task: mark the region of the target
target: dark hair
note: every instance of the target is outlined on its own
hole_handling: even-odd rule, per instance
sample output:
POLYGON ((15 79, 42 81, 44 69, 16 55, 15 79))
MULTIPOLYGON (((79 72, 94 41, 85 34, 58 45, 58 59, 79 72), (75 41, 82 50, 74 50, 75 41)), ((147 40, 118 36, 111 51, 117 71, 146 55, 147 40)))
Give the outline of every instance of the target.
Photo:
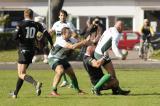
POLYGON ((67 11, 63 10, 60 10, 59 14, 60 13, 61 13, 65 15, 67 18, 68 14, 67 11))
POLYGON ((100 22, 100 17, 96 16, 95 18, 94 16, 93 22, 94 20, 96 24, 99 24, 100 22), (95 19, 98 19, 96 22, 95 19))
POLYGON ((66 31, 67 30, 71 29, 67 27, 63 27, 61 31, 62 36, 66 31))
POLYGON ((93 20, 98 19, 100 20, 100 18, 101 17, 97 16, 93 18, 95 19, 93 20))
POLYGON ((24 11, 24 16, 26 17, 33 18, 33 10, 31 9, 26 8, 24 11))

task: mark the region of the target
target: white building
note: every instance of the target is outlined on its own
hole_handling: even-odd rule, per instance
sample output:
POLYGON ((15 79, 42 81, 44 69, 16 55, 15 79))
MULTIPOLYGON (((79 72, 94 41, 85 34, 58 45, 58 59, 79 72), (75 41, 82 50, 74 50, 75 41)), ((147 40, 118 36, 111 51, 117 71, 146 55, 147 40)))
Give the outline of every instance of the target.
MULTIPOLYGON (((106 27, 112 26, 113 25, 115 20, 120 18, 120 19, 124 20, 127 27, 130 30, 138 31, 142 25, 144 17, 145 18, 149 18, 151 21, 152 26, 156 29, 154 30, 160 31, 160 26, 159 22, 160 18, 160 0, 65 0, 64 4, 63 9, 67 10, 67 12, 73 16, 76 22, 76 25, 77 29, 81 29, 84 25, 86 20, 89 15, 89 17, 96 16, 103 17, 106 27)), ((12 3, 11 0, 1 0, 0 3, 0 8, 5 10, 6 9, 10 10, 17 9, 23 9, 27 7, 30 8, 34 9, 34 10, 37 14, 46 16, 47 15, 48 3, 46 0, 27 0, 25 3, 25 0, 12 0, 12 3)))

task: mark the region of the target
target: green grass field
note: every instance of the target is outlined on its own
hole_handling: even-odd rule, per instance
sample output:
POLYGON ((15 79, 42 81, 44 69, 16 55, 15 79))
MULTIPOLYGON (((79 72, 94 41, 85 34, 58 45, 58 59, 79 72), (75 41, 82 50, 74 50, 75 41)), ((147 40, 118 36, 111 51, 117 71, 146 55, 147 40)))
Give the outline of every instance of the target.
POLYGON ((111 90, 101 92, 104 94, 101 96, 96 96, 91 94, 91 86, 87 73, 83 70, 77 70, 75 71, 78 78, 79 84, 81 88, 82 89, 89 94, 83 95, 77 95, 75 91, 71 88, 58 88, 58 92, 62 95, 59 97, 52 97, 48 95, 50 93, 51 89, 51 85, 54 73, 52 71, 46 70, 31 70, 27 72, 35 77, 34 78, 39 80, 43 82, 43 87, 41 96, 37 97, 35 95, 35 91, 32 85, 29 84, 25 82, 22 88, 21 89, 17 99, 13 99, 8 96, 9 91, 14 89, 16 84, 17 74, 16 70, 0 71, 0 106, 121 106, 159 106, 160 102, 160 71, 152 69, 143 71, 145 70, 135 69, 123 70, 117 69, 117 75, 119 79, 121 87, 126 89, 130 89, 131 91, 130 95, 126 96, 119 96, 111 95, 111 90))
POLYGON ((17 60, 17 55, 18 57, 17 50, 3 50, 5 51, 0 51, 0 55, 1 59, 0 57, 0 62, 16 62, 17 60), (3 57, 3 58, 2 59, 2 57, 3 57))
MULTIPOLYGON (((0 51, 0 57, 4 57, 2 58, 0 58, 0 62, 16 62, 17 60, 17 50, 16 49, 14 50, 6 50, 0 51)), ((149 58, 158 59, 160 60, 160 50, 156 50, 158 51, 154 51, 153 55, 149 58)), ((71 57, 74 58, 76 57, 71 57)), ((77 53, 76 51, 75 53, 77 53)))

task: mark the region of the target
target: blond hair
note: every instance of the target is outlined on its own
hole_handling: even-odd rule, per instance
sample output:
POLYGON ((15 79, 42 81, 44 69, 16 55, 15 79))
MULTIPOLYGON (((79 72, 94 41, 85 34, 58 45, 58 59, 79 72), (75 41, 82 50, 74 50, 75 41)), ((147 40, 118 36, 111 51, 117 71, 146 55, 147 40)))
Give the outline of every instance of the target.
POLYGON ((32 19, 33 17, 33 13, 32 9, 30 9, 26 8, 24 11, 24 17, 27 18, 25 17, 30 18, 32 19))

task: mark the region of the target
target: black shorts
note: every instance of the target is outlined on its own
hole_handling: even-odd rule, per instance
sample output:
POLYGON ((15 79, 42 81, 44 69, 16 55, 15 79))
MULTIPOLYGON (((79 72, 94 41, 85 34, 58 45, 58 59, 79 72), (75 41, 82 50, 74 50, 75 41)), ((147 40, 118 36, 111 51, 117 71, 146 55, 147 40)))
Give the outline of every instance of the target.
POLYGON ((26 49, 20 48, 18 51, 18 63, 23 64, 28 64, 32 63, 32 59, 34 55, 34 50, 32 49, 26 49))
POLYGON ((96 68, 92 66, 88 63, 87 56, 84 56, 83 60, 83 64, 86 70, 89 75, 91 82, 93 85, 97 85, 96 84, 103 76, 104 75, 102 70, 101 67, 97 68, 96 68))
POLYGON ((57 65, 62 65, 64 69, 67 69, 72 66, 70 64, 67 60, 63 59, 59 59, 52 57, 48 59, 48 62, 51 68, 54 70, 56 69, 57 65))

